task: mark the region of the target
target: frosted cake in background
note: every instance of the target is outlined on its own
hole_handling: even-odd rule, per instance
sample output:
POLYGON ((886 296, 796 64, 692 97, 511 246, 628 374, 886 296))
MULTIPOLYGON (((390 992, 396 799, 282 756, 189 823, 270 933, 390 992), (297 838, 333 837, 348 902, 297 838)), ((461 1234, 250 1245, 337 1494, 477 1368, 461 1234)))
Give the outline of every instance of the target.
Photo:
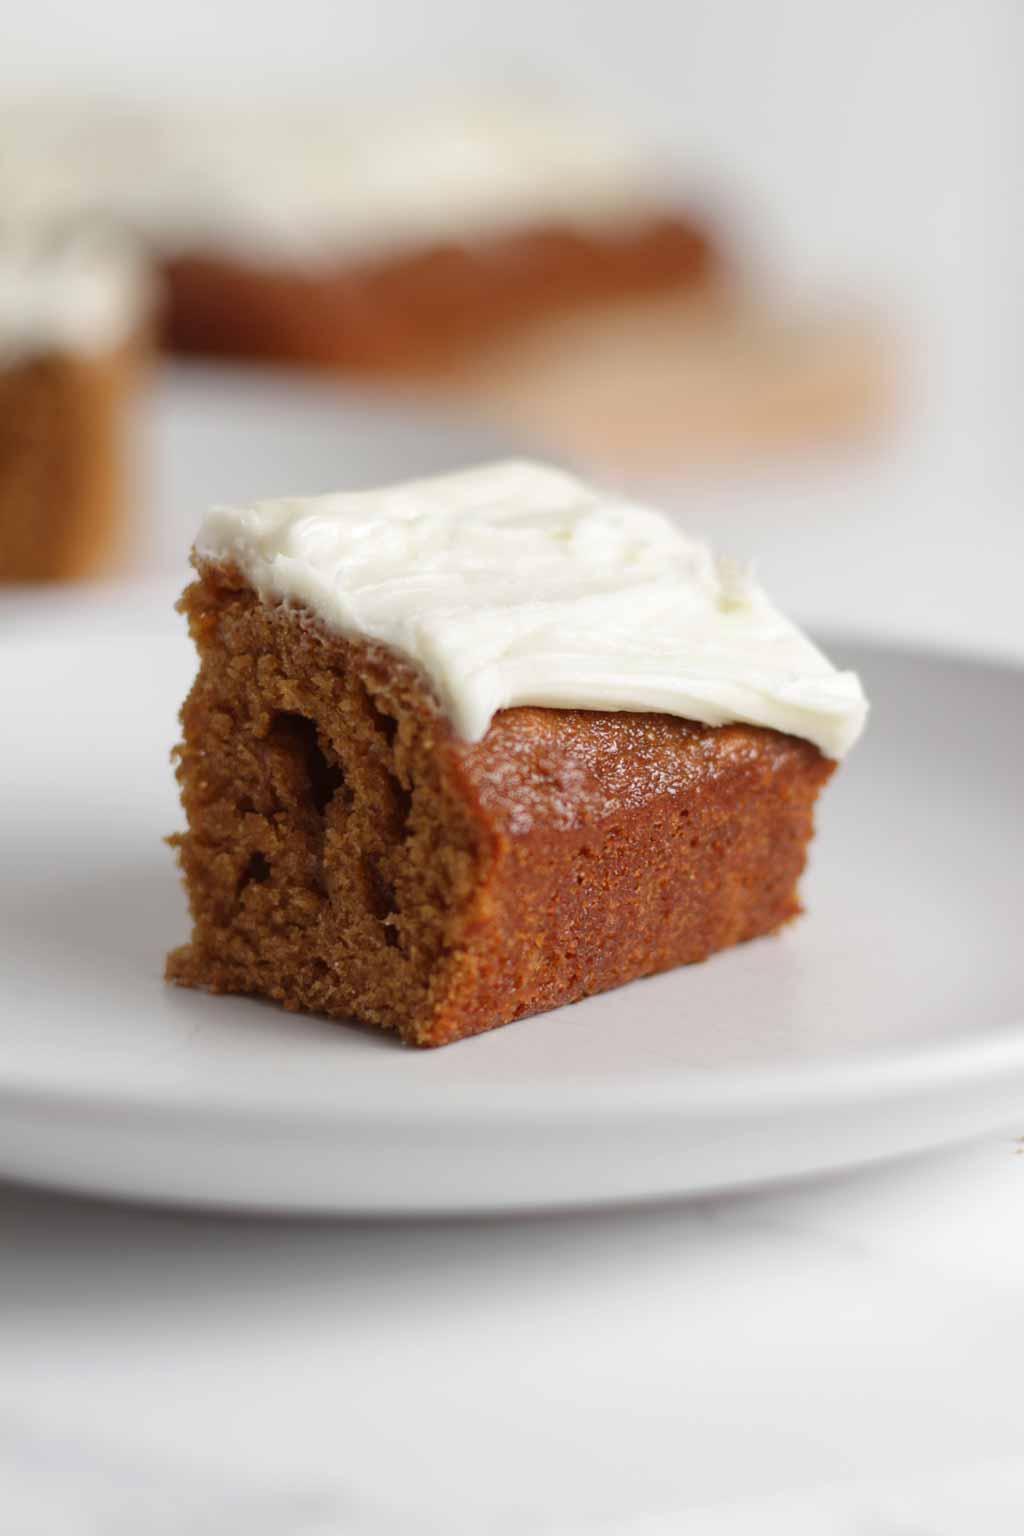
POLYGON ((430 372, 538 319, 625 297, 705 287, 721 264, 705 223, 681 207, 647 153, 631 142, 619 124, 545 95, 490 93, 348 106, 188 107, 36 104, 8 107, 0 139, 0 194, 9 206, 72 206, 119 219, 145 239, 166 271, 169 343, 179 349, 390 374, 430 372))
POLYGON ((326 369, 457 404, 536 437, 579 461, 616 469, 667 469, 860 432, 886 410, 889 362, 879 326, 852 315, 784 313, 752 295, 730 219, 723 226, 683 188, 678 167, 620 120, 549 92, 502 89, 326 103, 190 104, 37 101, 0 107, 0 197, 10 217, 35 209, 100 213, 129 227, 149 248, 167 287, 165 341, 176 351, 326 369))

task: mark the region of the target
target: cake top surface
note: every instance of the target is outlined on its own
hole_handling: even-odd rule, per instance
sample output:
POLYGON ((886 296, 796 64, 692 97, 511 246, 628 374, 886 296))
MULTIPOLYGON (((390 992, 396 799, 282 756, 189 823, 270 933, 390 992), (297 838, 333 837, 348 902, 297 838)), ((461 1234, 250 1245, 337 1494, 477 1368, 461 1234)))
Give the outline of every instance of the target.
POLYGON ((52 351, 85 354, 110 350, 127 341, 147 318, 154 302, 153 279, 139 254, 125 236, 93 222, 0 221, 0 365, 52 351))
POLYGON ((530 461, 507 461, 381 489, 214 508, 201 526, 194 551, 198 562, 235 567, 264 600, 300 605, 336 631, 390 645, 424 671, 458 734, 479 741, 497 710, 517 705, 662 712, 714 725, 737 722, 766 726, 810 740, 831 758, 844 755, 863 729, 868 706, 856 674, 838 671, 797 627, 776 610, 750 574, 687 536, 660 513, 594 489, 568 473, 530 461))
POLYGON ((615 120, 546 92, 519 92, 506 88, 484 94, 430 93, 364 102, 275 104, 16 101, 0 108, 0 198, 6 207, 97 211, 125 222, 164 250, 205 249, 268 257, 312 257, 406 247, 554 221, 582 225, 630 218, 654 199, 651 157, 615 120))

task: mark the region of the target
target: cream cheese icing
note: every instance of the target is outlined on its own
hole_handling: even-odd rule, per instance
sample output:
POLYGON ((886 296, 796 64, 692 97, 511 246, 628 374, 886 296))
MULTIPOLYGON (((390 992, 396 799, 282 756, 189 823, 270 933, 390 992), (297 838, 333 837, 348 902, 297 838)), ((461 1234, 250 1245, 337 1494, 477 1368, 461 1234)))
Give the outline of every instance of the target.
POLYGON ((423 669, 458 734, 471 741, 482 739, 496 711, 518 705, 668 713, 714 725, 743 721, 804 737, 830 757, 843 757, 864 727, 868 705, 856 674, 837 670, 800 630, 779 612, 747 571, 719 559, 656 511, 595 489, 571 475, 532 461, 508 461, 381 489, 212 509, 201 526, 195 550, 198 561, 236 566, 262 598, 303 606, 333 630, 389 645, 423 669))
POLYGON ((253 256, 300 258, 361 254, 483 235, 527 224, 556 221, 578 226, 629 223, 658 204, 649 152, 629 140, 616 122, 548 94, 499 91, 477 96, 425 95, 384 102, 275 105, 124 103, 10 103, 0 114, 0 199, 7 208, 96 211, 124 222, 166 253, 203 248, 253 256))
POLYGON ((20 359, 52 351, 89 354, 113 349, 130 338, 147 317, 154 298, 153 280, 139 254, 121 235, 89 225, 18 222, 14 224, 0 223, 0 363, 7 365, 20 359))

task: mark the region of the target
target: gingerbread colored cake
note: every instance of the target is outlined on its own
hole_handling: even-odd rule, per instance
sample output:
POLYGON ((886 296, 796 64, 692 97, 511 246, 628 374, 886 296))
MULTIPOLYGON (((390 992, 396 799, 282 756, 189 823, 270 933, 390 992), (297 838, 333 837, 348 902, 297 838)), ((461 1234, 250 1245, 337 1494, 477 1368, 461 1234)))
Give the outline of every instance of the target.
POLYGON ((95 574, 116 559, 126 525, 128 421, 144 351, 148 312, 148 285, 130 256, 81 231, 0 232, 0 582, 59 580, 95 574))
POLYGON ((597 497, 569 477, 533 465, 497 465, 407 488, 212 513, 196 547, 199 576, 181 600, 200 657, 199 675, 182 711, 183 739, 176 756, 188 830, 175 837, 193 919, 192 941, 169 956, 167 978, 182 985, 255 996, 396 1031, 409 1044, 437 1046, 774 932, 796 914, 816 796, 843 752, 863 724, 864 698, 853 675, 837 673, 760 594, 654 515, 597 497), (774 714, 818 735, 821 744, 764 724, 699 722, 678 713, 685 700, 715 720, 744 698, 747 714, 774 714), (683 595, 691 611, 668 622, 672 675, 651 662, 645 626, 678 609, 683 595), (738 683, 736 667, 753 642, 764 650, 759 677, 738 683), (622 632, 588 650, 580 642, 596 619, 605 636, 615 611, 622 632), (708 661, 699 684, 692 659, 713 632, 722 662, 708 661), (622 707, 625 696, 643 706, 655 690, 672 708, 622 707), (583 708, 547 702, 572 693, 588 695, 583 708), (512 542, 530 571, 508 571, 512 542), (613 707, 591 707, 602 691, 613 707))
POLYGON ((167 337, 178 351, 244 357, 379 374, 422 375, 449 368, 507 336, 531 332, 537 324, 606 304, 667 293, 690 293, 710 286, 721 273, 721 259, 708 230, 689 218, 667 214, 642 218, 624 228, 584 229, 554 225, 474 238, 471 225, 463 239, 309 266, 276 264, 264 259, 194 252, 171 257, 164 265, 168 291, 167 337))

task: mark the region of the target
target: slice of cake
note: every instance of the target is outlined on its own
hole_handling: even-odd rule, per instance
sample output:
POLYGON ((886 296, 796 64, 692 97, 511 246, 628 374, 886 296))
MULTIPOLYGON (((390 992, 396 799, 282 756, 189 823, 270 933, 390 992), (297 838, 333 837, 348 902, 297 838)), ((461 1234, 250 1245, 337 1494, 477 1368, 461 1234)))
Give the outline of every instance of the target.
POLYGON ((193 551, 198 577, 181 599, 201 658, 198 676, 184 707, 177 769, 189 828, 176 838, 194 923, 191 942, 168 959, 169 980, 218 992, 248 993, 394 1030, 413 1045, 440 1045, 709 954, 776 929, 800 911, 797 892, 819 790, 862 728, 867 707, 857 677, 836 670, 739 569, 719 562, 657 513, 599 493, 556 469, 514 461, 373 492, 280 501, 209 513, 193 551))
POLYGON ((123 239, 91 225, 19 223, 0 227, 0 583, 88 576, 103 567, 116 552, 124 521, 125 422, 152 312, 152 284, 136 253, 123 239))

